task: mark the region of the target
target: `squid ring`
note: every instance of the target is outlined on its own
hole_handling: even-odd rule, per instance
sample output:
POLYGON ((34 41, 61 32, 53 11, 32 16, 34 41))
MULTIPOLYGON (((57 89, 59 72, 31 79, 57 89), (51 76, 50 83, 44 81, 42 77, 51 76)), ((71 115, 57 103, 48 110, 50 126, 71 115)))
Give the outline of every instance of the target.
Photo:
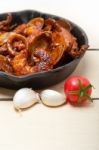
POLYGON ((16 41, 20 40, 24 43, 26 51, 27 49, 28 51, 28 44, 25 37, 19 34, 14 34, 10 36, 7 42, 7 45, 9 53, 13 56, 17 55, 19 53, 13 49, 13 43, 16 39, 16 41))

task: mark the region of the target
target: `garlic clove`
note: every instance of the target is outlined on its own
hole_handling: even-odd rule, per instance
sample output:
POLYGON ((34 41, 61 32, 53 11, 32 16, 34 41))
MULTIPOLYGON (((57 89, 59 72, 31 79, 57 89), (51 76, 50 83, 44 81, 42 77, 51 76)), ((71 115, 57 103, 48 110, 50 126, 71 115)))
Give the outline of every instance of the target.
POLYGON ((47 90, 42 91, 40 95, 42 103, 48 106, 55 107, 59 106, 65 103, 66 101, 66 97, 62 94, 56 91, 47 89, 47 90))
POLYGON ((40 99, 39 94, 32 90, 33 89, 27 88, 23 88, 19 90, 15 93, 15 94, 13 98, 13 103, 15 108, 18 109, 22 109, 27 108, 31 106, 40 101, 40 99))

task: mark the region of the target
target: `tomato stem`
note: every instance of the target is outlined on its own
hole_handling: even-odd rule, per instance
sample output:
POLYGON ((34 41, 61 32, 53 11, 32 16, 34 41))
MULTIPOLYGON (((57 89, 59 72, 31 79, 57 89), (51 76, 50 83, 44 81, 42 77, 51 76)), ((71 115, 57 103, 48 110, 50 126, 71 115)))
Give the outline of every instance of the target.
POLYGON ((90 84, 84 88, 83 89, 82 84, 80 80, 78 80, 78 82, 79 90, 77 91, 70 91, 69 94, 79 95, 78 102, 78 104, 80 104, 82 100, 83 97, 86 97, 87 100, 93 102, 92 98, 87 94, 87 90, 88 90, 93 87, 91 84, 90 84))

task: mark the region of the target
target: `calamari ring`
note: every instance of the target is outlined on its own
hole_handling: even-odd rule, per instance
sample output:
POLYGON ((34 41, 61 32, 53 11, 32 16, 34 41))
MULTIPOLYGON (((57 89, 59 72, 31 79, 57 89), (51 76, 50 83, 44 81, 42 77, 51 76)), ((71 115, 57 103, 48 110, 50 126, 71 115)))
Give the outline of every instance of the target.
POLYGON ((14 41, 17 40, 17 41, 20 40, 24 43, 26 51, 27 49, 28 51, 28 44, 25 37, 19 34, 12 34, 14 35, 10 36, 7 42, 7 45, 9 53, 13 56, 17 55, 18 53, 18 52, 13 50, 13 46, 12 46, 14 41))

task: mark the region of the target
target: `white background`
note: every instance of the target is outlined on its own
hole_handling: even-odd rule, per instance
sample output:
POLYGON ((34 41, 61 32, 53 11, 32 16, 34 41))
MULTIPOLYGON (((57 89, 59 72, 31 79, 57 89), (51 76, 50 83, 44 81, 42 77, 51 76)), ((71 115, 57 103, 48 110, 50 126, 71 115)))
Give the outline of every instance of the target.
POLYGON ((62 16, 73 21, 82 27, 86 32, 88 36, 90 45, 90 48, 99 48, 99 3, 98 5, 99 1, 97 0, 1 0, 0 5, 0 13, 9 11, 13 11, 25 9, 34 9, 45 12, 62 16))

